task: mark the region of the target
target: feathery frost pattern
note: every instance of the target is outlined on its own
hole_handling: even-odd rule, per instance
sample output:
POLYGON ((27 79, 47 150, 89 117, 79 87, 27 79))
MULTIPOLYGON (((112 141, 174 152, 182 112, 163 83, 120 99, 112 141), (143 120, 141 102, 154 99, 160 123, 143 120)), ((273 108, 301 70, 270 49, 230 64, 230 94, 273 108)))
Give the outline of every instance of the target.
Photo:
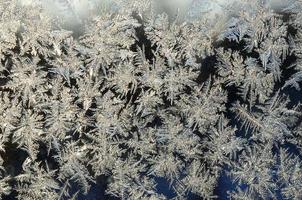
POLYGON ((276 199, 301 200, 302 178, 302 114, 301 110, 302 52, 302 0, 276 0, 255 1, 235 0, 226 2, 222 0, 210 2, 206 0, 178 1, 174 4, 169 1, 145 0, 131 0, 81 1, 55 0, 45 10, 48 1, 0 0, 0 199, 38 200, 93 199, 245 199, 276 199), (52 9, 60 8, 57 17, 52 9))

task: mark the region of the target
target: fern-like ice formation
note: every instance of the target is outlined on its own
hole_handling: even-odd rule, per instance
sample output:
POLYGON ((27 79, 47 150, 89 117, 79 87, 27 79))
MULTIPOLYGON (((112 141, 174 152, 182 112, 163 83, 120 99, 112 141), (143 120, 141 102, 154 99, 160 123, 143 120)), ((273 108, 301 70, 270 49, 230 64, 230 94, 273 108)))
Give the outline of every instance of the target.
POLYGON ((189 1, 125 0, 96 1, 0 0, 0 199, 40 200, 87 199, 279 199, 302 200, 302 122, 301 118, 302 42, 302 0, 230 1, 216 1, 194 0, 189 1))

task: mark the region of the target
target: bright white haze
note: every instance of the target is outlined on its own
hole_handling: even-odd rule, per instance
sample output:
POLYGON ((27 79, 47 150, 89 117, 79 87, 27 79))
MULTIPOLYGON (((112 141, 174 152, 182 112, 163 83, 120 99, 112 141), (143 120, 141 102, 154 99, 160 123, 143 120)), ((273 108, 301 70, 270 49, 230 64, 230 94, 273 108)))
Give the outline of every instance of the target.
MULTIPOLYGON (((199 18, 206 18, 211 21, 220 20, 226 20, 230 15, 240 11, 246 2, 258 0, 153 0, 154 4, 155 12, 158 13, 166 12, 172 19, 177 15, 184 20, 193 20, 199 18)), ((39 2, 43 8, 50 16, 59 18, 64 20, 65 28, 69 28, 73 29, 83 25, 83 21, 107 9, 119 9, 113 6, 116 0, 19 0, 22 5, 28 5, 39 2)), ((272 9, 280 11, 295 0, 261 0, 264 1, 269 2, 268 4, 272 9)))

